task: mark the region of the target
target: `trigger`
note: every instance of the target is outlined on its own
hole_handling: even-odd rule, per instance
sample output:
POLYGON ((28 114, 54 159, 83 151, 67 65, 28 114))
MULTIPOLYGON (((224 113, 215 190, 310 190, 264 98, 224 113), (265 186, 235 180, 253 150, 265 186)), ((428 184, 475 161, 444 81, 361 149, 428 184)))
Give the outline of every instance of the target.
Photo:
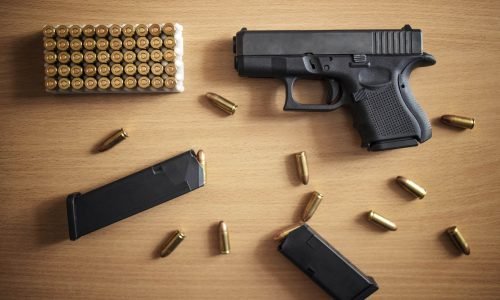
POLYGON ((328 104, 330 105, 335 103, 339 101, 342 95, 342 92, 340 84, 336 80, 332 79, 328 79, 327 103, 328 104))

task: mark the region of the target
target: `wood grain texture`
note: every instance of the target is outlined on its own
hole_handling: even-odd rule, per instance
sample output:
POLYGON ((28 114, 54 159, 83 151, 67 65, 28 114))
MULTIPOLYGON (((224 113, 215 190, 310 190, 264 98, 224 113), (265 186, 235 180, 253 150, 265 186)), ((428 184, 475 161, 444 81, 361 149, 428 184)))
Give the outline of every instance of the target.
MULTIPOLYGON (((327 295, 275 249, 277 245, 271 238, 275 231, 298 220, 308 193, 317 189, 326 197, 309 224, 364 272, 375 277, 381 288, 372 299, 500 299, 500 154, 498 79, 500 40, 500 1, 217 1, 149 2, 125 1, 4 1, 0 3, 0 182, 0 296, 4 299, 328 299, 327 295), (243 25, 253 29, 329 29, 398 28, 407 23, 424 30, 425 50, 436 56, 437 65, 416 70, 411 77, 412 91, 433 122, 433 138, 419 147, 373 154, 359 147, 360 140, 347 110, 328 113, 283 113, 284 88, 278 80, 240 78, 234 70, 231 49, 232 37, 243 25), (65 97, 45 94, 42 89, 42 56, 40 30, 45 23, 131 23, 175 21, 185 25, 186 92, 178 95, 98 95, 65 97), (85 192, 191 148, 206 150, 208 163, 208 186, 91 234, 73 243, 67 237, 65 195, 78 191, 85 192), (121 126, 129 130, 130 138, 107 153, 90 153, 96 142, 121 126), (209 105, 202 95, 210 90, 239 103, 238 113, 228 118, 209 105), (157 249, 168 233, 182 227, 188 237, 169 258, 157 259, 157 249), (471 131, 461 131, 439 125, 437 117, 450 113, 476 117, 477 127, 471 131), (414 201, 392 181, 399 174, 413 179, 428 189, 428 197, 414 201), (458 256, 443 230, 457 224, 471 245, 470 257, 458 256), (311 175, 309 186, 299 185, 291 153, 307 150, 311 175), (365 221, 364 214, 371 208, 392 219, 400 226, 397 232, 383 232, 365 221), (216 223, 224 219, 229 226, 233 252, 228 256, 217 255, 216 223)), ((312 98, 320 95, 321 91, 302 91, 301 97, 312 98)))

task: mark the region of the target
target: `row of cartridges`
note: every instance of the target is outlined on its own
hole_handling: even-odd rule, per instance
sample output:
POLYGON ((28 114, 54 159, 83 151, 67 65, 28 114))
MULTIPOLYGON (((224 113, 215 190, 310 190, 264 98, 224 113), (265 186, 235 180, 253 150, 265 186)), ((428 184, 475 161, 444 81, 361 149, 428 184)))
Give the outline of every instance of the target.
POLYGON ((111 25, 74 25, 70 26, 62 25, 56 26, 48 25, 43 28, 43 37, 45 72, 45 90, 52 92, 165 92, 180 91, 178 87, 178 80, 183 78, 183 74, 177 76, 182 66, 182 26, 170 23, 165 24, 111 25))

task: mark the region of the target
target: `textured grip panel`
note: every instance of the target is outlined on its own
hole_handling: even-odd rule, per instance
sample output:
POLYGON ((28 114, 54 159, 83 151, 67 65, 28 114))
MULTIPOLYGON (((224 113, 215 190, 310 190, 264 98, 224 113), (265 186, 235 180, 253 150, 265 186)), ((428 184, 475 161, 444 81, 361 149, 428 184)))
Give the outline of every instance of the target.
MULTIPOLYGON (((354 113, 354 125, 358 130, 362 139, 362 146, 372 150, 373 144, 380 143, 395 142, 399 142, 407 140, 419 140, 421 131, 418 123, 406 105, 401 95, 393 83, 376 89, 362 89, 354 94, 353 115, 354 113)), ((385 148, 385 149, 402 147, 394 143, 394 146, 385 148)))

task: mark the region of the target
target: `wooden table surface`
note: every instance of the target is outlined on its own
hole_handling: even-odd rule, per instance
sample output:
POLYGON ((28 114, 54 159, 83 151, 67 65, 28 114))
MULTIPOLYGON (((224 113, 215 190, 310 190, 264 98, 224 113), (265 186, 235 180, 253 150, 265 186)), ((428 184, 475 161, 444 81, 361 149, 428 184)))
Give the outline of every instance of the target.
MULTIPOLYGON (((1 299, 328 299, 327 295, 275 249, 278 244, 271 238, 276 231, 298 220, 309 192, 317 189, 326 197, 309 224, 359 268, 376 279, 380 287, 372 299, 500 299, 500 159, 498 73, 500 66, 500 1, 281 1, 271 2, 239 1, 159 1, 148 3, 144 1, 2 1, 0 6, 2 12, 0 40, 0 291, 1 299), (251 29, 326 29, 399 28, 407 23, 424 31, 424 49, 438 59, 435 66, 415 70, 411 79, 412 90, 433 123, 433 139, 417 147, 373 154, 362 149, 349 112, 343 109, 329 113, 283 112, 284 88, 279 80, 240 78, 233 68, 232 37, 243 25, 251 29), (184 25, 186 78, 184 93, 161 95, 95 95, 71 97, 46 94, 42 88, 41 28, 44 24, 141 23, 175 21, 184 25), (208 184, 201 189, 71 242, 68 238, 65 199, 70 192, 85 192, 192 148, 205 150, 208 158, 208 184), (169 232, 181 228, 187 233, 186 241, 168 258, 158 259, 158 248, 169 232), (90 150, 106 135, 124 126, 131 138, 107 152, 96 154, 90 150), (239 104, 237 114, 228 117, 211 106, 202 95, 211 90, 239 104), (412 178, 429 190, 424 200, 414 200, 393 182, 397 174, 412 178), (443 126, 436 119, 449 113, 476 117, 476 129, 463 131, 443 126), (458 225, 472 247, 471 256, 460 255, 443 232, 450 225, 458 225), (311 175, 309 186, 299 184, 291 154, 307 150, 311 175), (395 232, 383 232, 365 220, 365 213, 373 209, 394 220, 400 228, 395 232), (216 223, 225 219, 230 229, 232 254, 218 255, 216 223)), ((298 92, 301 99, 313 99, 323 94, 318 84, 304 83, 298 92)))

